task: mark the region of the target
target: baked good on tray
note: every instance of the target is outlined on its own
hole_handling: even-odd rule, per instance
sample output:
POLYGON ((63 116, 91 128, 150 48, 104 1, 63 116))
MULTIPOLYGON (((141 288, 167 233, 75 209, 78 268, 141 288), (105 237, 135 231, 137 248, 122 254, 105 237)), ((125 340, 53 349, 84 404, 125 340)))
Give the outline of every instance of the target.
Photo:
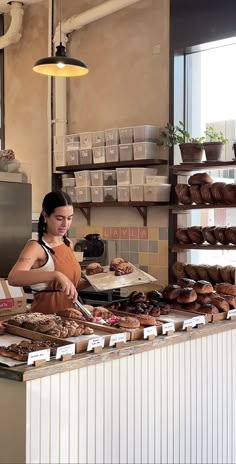
POLYGON ((215 314, 219 313, 219 311, 217 307, 215 305, 211 304, 205 304, 207 305, 203 305, 199 308, 198 312, 204 313, 207 314, 215 314))
POLYGON ((203 280, 198 280, 193 287, 196 292, 200 294, 209 294, 213 292, 213 287, 211 283, 207 281, 203 280))
POLYGON ((86 268, 86 275, 93 275, 103 273, 104 271, 103 267, 98 263, 90 263, 86 268))
POLYGON ((211 184, 213 183, 213 179, 206 173, 197 173, 190 176, 188 181, 189 185, 198 185, 211 184))
POLYGON ((111 271, 115 271, 118 265, 125 262, 123 258, 117 257, 115 258, 113 258, 110 263, 110 269, 111 271))
POLYGON ((115 276, 120 276, 132 273, 133 271, 133 267, 130 263, 126 262, 123 262, 116 266, 115 272, 115 276))
POLYGON ((118 323, 119 327, 126 328, 135 329, 140 327, 140 323, 139 319, 132 317, 129 316, 125 317, 121 317, 118 323))
POLYGON ((180 303, 191 303, 195 301, 196 301, 197 297, 197 293, 196 292, 193 288, 189 287, 190 288, 186 287, 181 289, 177 298, 177 302, 180 303))
POLYGON ((225 282, 221 283, 217 283, 215 288, 216 292, 220 294, 222 293, 228 295, 236 296, 236 285, 233 285, 229 283, 225 282))
POLYGON ((146 326, 152 326, 156 325, 156 321, 155 317, 154 317, 150 315, 142 314, 144 315, 139 315, 138 318, 140 322, 141 325, 146 326))
POLYGON ((26 362, 28 358, 29 353, 32 352, 50 348, 50 352, 51 356, 56 355, 56 350, 59 345, 49 340, 37 340, 33 341, 29 340, 24 340, 17 344, 12 344, 6 347, 4 346, 0 346, 0 355, 14 359, 19 361, 26 362))
POLYGON ((163 293, 163 297, 168 300, 175 300, 178 296, 180 292, 181 288, 179 285, 173 284, 171 284, 164 288, 163 293))

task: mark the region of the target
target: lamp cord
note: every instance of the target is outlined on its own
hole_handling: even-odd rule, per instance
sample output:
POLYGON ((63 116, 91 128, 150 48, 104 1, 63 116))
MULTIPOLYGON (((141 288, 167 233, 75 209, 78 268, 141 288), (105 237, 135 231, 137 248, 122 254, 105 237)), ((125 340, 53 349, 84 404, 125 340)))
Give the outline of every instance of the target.
POLYGON ((60 45, 61 43, 61 19, 62 15, 61 12, 62 14, 61 8, 62 10, 62 5, 61 7, 62 3, 61 0, 59 0, 59 8, 60 22, 60 45))

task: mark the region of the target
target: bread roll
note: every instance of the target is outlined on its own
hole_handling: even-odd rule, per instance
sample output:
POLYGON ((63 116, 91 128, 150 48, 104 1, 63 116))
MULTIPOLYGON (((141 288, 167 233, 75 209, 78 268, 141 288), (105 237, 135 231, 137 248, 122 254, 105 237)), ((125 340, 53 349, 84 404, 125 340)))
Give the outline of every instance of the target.
POLYGON ((178 280, 177 283, 181 288, 189 288, 191 287, 192 289, 195 283, 195 280, 187 278, 182 278, 178 280))
POLYGON ((211 190, 211 185, 209 184, 203 184, 205 185, 201 185, 200 190, 203 200, 203 203, 212 204, 214 204, 215 201, 212 195, 211 190))
POLYGON ((230 184, 226 184, 223 189, 223 195, 225 203, 230 204, 236 204, 236 184, 232 184, 234 183, 230 184))
POLYGON ((215 229, 215 226, 210 226, 212 227, 203 227, 202 231, 204 239, 209 243, 209 244, 214 245, 217 243, 217 240, 214 233, 215 229))
POLYGON ((203 280, 198 280, 193 287, 196 292, 202 294, 208 294, 213 292, 213 288, 211 283, 207 281, 203 280))
POLYGON ((196 301, 197 297, 197 293, 196 292, 193 288, 189 287, 191 288, 186 287, 188 288, 183 288, 181 289, 177 298, 177 302, 180 303, 191 303, 195 301, 196 301))
POLYGON ((221 295, 228 303, 231 308, 236 308, 236 297, 232 295, 228 295, 222 294, 221 295))
POLYGON ((197 296, 197 302, 201 305, 210 304, 211 302, 211 297, 212 293, 206 294, 202 294, 198 293, 197 296))
POLYGON ((226 311, 227 312, 230 308, 229 303, 222 297, 218 295, 214 295, 216 296, 212 296, 211 300, 211 304, 215 305, 218 309, 222 311, 226 311))
POLYGON ((232 244, 236 245, 236 227, 229 227, 225 229, 225 234, 226 238, 228 241, 228 243, 232 243, 232 244))
POLYGON ((172 284, 164 288, 163 293, 164 298, 168 300, 173 300, 177 298, 181 289, 182 288, 178 285, 172 284))
POLYGON ((186 244, 190 244, 192 243, 191 239, 188 234, 188 228, 181 228, 176 230, 176 238, 179 243, 186 244))
POLYGON ((198 244, 202 244, 205 240, 203 236, 202 229, 202 227, 194 226, 189 228, 188 227, 187 233, 192 242, 193 243, 198 244))
POLYGON ((201 193, 200 189, 200 185, 191 185, 190 188, 190 192, 191 198, 193 203, 200 204, 204 203, 201 193))
POLYGON ((213 182, 215 183, 211 184, 211 193, 213 198, 216 204, 217 203, 224 203, 223 189, 226 184, 223 182, 213 182))
POLYGON ((206 173, 197 173, 191 176, 190 177, 188 181, 189 185, 198 185, 211 184, 213 183, 213 179, 206 173))

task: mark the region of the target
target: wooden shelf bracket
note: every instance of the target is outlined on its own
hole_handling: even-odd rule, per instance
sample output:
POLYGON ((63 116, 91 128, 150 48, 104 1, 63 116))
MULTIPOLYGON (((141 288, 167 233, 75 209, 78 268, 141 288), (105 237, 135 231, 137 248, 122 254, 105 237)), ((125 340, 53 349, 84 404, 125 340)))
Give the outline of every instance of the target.
POLYGON ((140 207, 142 206, 135 206, 135 207, 139 213, 143 220, 143 225, 146 226, 147 226, 147 208, 146 206, 140 207))
POLYGON ((87 207, 78 206, 80 207, 78 207, 81 212, 84 216, 87 222, 87 225, 90 226, 91 224, 91 211, 89 207, 85 208, 87 207))

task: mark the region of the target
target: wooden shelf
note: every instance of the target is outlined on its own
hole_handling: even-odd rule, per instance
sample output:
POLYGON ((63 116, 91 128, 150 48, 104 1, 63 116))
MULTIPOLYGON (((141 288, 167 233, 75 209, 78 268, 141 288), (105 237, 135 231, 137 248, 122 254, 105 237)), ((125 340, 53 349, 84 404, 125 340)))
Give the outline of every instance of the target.
POLYGON ((193 171, 203 171, 216 170, 220 170, 234 168, 236 167, 236 160, 231 160, 233 161, 220 161, 196 163, 185 163, 177 165, 174 165, 170 166, 170 172, 175 175, 179 174, 183 175, 193 171))
POLYGON ((136 167, 154 165, 167 165, 168 161, 167 160, 157 159, 143 159, 141 160, 136 160, 122 161, 107 163, 85 164, 79 165, 61 166, 56 168, 56 171, 64 171, 69 172, 74 171, 87 170, 108 169, 120 167, 136 167))
POLYGON ((236 245, 229 245, 215 244, 217 245, 203 244, 199 245, 195 244, 172 244, 174 245, 170 245, 169 249, 173 252, 178 252, 190 250, 236 250, 236 245))
POLYGON ((87 224, 90 225, 91 219, 91 208, 96 207, 125 207, 135 207, 139 213, 143 220, 143 225, 147 227, 147 207, 150 206, 167 206, 170 204, 167 202, 104 202, 102 203, 73 203, 73 206, 78 209, 79 209, 86 219, 87 220, 87 224))
POLYGON ((197 204, 199 205, 194 204, 190 205, 174 204, 170 204, 169 206, 168 204, 168 209, 175 210, 183 210, 202 209, 206 209, 225 208, 223 209, 230 208, 236 208, 236 204, 197 204))

